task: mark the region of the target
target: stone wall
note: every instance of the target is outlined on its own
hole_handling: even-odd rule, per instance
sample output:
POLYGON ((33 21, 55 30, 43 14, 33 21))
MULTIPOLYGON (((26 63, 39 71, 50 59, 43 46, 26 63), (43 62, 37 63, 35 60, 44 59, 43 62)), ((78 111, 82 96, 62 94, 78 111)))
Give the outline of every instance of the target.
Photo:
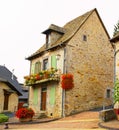
POLYGON ((106 99, 106 103, 104 103, 105 99, 106 89, 110 88, 111 91, 113 87, 113 74, 114 70, 113 65, 113 49, 110 42, 108 37, 102 25, 95 12, 93 12, 93 13, 83 25, 77 32, 73 38, 69 41, 67 48, 67 58, 70 59, 66 61, 67 71, 68 72, 72 73, 74 76, 74 87, 71 91, 66 91, 66 95, 65 100, 66 100, 65 107, 66 115, 77 112, 91 109, 103 106, 103 104, 110 105, 112 102, 112 98, 108 99, 106 99), (83 34, 84 35, 88 38, 85 42, 83 39, 83 34))
MULTIPOLYGON (((9 97, 9 99, 8 104, 9 102, 8 107, 8 111, 9 111, 13 112, 17 110, 18 106, 18 95, 15 93, 11 93, 9 97)), ((5 111, 3 110, 4 106, 4 93, 3 89, 10 89, 9 86, 8 86, 4 83, 0 82, 0 112, 1 112, 5 111)))
MULTIPOLYGON (((52 82, 51 84, 46 82, 47 83, 41 84, 39 84, 34 86, 30 86, 29 91, 29 107, 32 107, 34 109, 35 113, 40 113, 38 114, 42 113, 40 106, 41 108, 41 88, 44 86, 48 87, 47 88, 47 92, 46 107, 46 111, 44 111, 47 116, 56 117, 61 117, 62 113, 62 90, 60 82, 59 83, 59 84, 54 82, 54 83, 52 82), (50 90, 53 85, 54 87, 54 84, 56 88, 55 90, 56 94, 55 92, 55 103, 56 104, 52 105, 49 103, 50 99, 50 90), (34 105, 34 101, 33 103, 34 97, 34 88, 37 88, 38 94, 38 103, 34 105)), ((49 65, 48 67, 50 70, 51 66, 51 57, 52 55, 56 55, 58 54, 60 55, 60 59, 57 60, 57 68, 59 71, 58 73, 62 74, 63 73, 64 63, 64 51, 62 47, 61 49, 49 52, 47 52, 42 56, 35 59, 31 61, 31 64, 35 64, 38 61, 43 62, 43 59, 48 58, 48 65, 49 65)), ((43 64, 41 64, 41 68, 43 68, 43 64)), ((32 74, 32 69, 31 72, 32 74)))

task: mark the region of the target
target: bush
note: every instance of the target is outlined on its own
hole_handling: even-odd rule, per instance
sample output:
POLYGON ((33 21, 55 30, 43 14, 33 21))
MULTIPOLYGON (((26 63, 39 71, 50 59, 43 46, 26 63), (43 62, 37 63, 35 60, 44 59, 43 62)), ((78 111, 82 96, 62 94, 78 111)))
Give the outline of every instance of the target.
POLYGON ((31 109, 33 108, 20 108, 16 113, 16 117, 19 118, 32 118, 33 117, 35 113, 34 114, 34 110, 31 109))
POLYGON ((0 123, 5 122, 7 122, 9 118, 9 117, 4 114, 0 114, 0 123))

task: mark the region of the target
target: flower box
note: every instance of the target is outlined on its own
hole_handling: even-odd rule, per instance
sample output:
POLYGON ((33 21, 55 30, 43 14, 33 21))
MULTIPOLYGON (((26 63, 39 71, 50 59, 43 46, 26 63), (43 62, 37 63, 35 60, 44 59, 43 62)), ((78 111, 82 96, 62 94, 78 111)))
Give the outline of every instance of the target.
POLYGON ((57 78, 58 74, 57 73, 58 70, 54 68, 52 68, 50 69, 41 71, 37 74, 35 74, 27 76, 24 77, 25 81, 25 85, 28 85, 31 84, 29 85, 34 84, 38 81, 40 81, 46 79, 53 78, 57 78))

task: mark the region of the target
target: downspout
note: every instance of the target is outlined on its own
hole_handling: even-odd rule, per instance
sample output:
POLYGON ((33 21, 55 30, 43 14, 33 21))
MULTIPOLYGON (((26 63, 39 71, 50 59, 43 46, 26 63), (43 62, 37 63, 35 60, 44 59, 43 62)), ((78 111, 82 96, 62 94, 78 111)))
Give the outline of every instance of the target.
MULTIPOLYGON (((27 101, 29 108, 31 104, 30 103, 30 90, 31 86, 29 86, 28 89, 28 101, 27 101)), ((30 66, 29 75, 31 75, 31 66, 32 64, 30 60, 30 66)))
POLYGON ((113 45, 114 49, 114 84, 116 80, 116 52, 117 54, 116 50, 116 47, 117 46, 113 45))
MULTIPOLYGON (((114 43, 112 43, 112 46, 114 50, 114 77, 113 81, 114 79, 113 84, 113 96, 114 94, 114 90, 116 79, 116 56, 117 52, 116 51, 116 47, 114 43)), ((113 97, 112 101, 113 99, 112 103, 113 102, 114 105, 114 99, 113 97)))
MULTIPOLYGON (((65 91, 66 90, 62 89, 62 117, 65 117, 65 91)), ((65 75, 66 71, 66 46, 64 49, 64 55, 63 68, 63 72, 65 75)))

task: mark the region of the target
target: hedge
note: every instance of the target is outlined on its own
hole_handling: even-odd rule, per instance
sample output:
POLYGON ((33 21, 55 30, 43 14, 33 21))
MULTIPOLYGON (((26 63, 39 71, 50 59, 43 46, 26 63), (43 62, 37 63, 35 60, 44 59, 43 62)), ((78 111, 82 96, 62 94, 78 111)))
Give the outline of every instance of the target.
POLYGON ((7 122, 9 118, 9 117, 4 114, 0 114, 0 123, 5 122, 7 122))

